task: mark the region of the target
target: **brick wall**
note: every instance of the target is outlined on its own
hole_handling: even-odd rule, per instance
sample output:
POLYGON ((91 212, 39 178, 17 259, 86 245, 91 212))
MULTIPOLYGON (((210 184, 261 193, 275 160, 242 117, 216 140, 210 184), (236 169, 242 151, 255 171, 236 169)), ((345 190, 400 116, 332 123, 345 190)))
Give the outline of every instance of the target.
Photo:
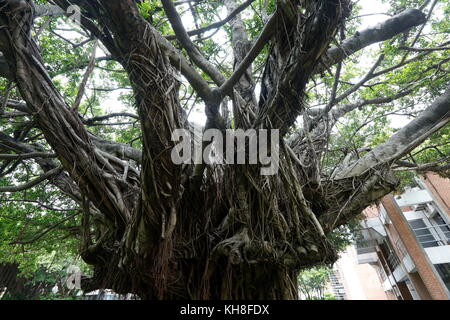
POLYGON ((433 300, 448 300, 449 298, 440 280, 433 270, 433 268, 424 250, 418 242, 406 219, 403 215, 395 200, 391 194, 382 198, 382 203, 387 212, 390 219, 396 231, 403 243, 407 251, 414 263, 418 272, 418 273, 430 295, 433 300))
POLYGON ((423 175, 421 179, 425 184, 429 192, 431 192, 435 200, 436 200, 443 210, 445 210, 450 218, 450 179, 446 179, 441 177, 436 174, 430 172, 423 175))
POLYGON ((367 219, 371 218, 375 218, 379 216, 380 214, 377 206, 376 205, 372 205, 372 206, 366 208, 363 212, 364 217, 367 219))

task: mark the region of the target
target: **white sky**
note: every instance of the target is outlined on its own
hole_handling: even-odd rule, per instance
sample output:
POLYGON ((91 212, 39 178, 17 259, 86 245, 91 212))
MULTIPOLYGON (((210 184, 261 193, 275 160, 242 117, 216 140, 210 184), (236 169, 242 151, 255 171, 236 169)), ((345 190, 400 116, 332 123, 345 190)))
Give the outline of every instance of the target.
POLYGON ((388 11, 389 5, 385 4, 378 0, 360 0, 358 4, 362 7, 360 15, 380 13, 380 14, 368 16, 362 18, 362 23, 361 30, 375 25, 385 20, 389 17, 383 14, 388 11))
MULTIPOLYGON (((388 18, 388 16, 381 14, 386 12, 389 8, 388 4, 384 4, 379 0, 360 0, 358 4, 361 5, 362 9, 360 15, 370 15, 361 18, 361 25, 359 30, 363 30, 382 22, 388 18)), ((110 94, 109 98, 101 105, 105 106, 105 112, 109 113, 112 112, 116 112, 124 110, 124 105, 123 107, 118 99, 118 97, 121 91, 117 90, 110 94)), ((199 108, 194 108, 190 115, 189 120, 201 126, 205 125, 206 118, 203 110, 199 108)), ((219 33, 212 39, 218 42, 223 42, 224 36, 219 33)), ((188 30, 192 29, 192 22, 184 21, 185 25, 188 30)), ((222 18, 225 18, 225 13, 221 13, 222 18)), ((368 61, 368 67, 373 62, 368 61)))
MULTIPOLYGON (((359 30, 363 30, 369 27, 374 26, 386 20, 389 16, 382 14, 388 11, 389 5, 383 3, 379 0, 360 0, 358 4, 362 7, 359 15, 365 15, 370 14, 369 16, 365 16, 361 18, 361 25, 359 30)), ((193 109, 188 120, 192 121, 198 125, 203 126, 206 121, 206 117, 203 110, 197 110, 193 109)), ((371 61, 368 61, 368 67, 370 68, 371 61)))

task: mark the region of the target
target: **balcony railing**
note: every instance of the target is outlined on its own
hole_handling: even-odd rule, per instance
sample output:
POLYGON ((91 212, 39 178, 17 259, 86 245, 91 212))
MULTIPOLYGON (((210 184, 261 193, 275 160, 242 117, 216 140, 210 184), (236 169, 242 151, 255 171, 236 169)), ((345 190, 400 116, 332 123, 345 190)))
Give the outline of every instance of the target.
POLYGON ((357 254, 363 254, 367 253, 376 252, 376 248, 377 242, 374 240, 361 240, 357 242, 356 246, 357 254))
POLYGON ((395 239, 395 245, 398 250, 400 260, 407 256, 407 251, 401 239, 397 236, 395 239))
POLYGON ((387 260, 388 264, 392 271, 396 269, 400 264, 400 261, 396 254, 394 252, 390 252, 388 258, 387 256, 387 260))
POLYGON ((385 268, 380 267, 379 270, 379 274, 381 278, 381 281, 384 282, 387 278, 388 277, 384 269, 385 268))

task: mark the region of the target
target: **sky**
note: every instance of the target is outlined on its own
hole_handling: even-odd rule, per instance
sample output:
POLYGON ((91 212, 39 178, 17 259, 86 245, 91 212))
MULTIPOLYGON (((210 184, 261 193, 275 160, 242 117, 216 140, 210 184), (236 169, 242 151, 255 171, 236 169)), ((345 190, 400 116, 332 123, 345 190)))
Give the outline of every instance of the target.
MULTIPOLYGON (((388 11, 389 7, 387 4, 383 4, 380 0, 360 0, 359 4, 362 8, 360 15, 368 15, 361 18, 361 25, 359 31, 376 25, 384 21, 389 17, 383 14, 388 11)), ((118 112, 124 109, 118 98, 121 90, 117 90, 110 95, 110 96, 103 104, 107 113, 114 112, 118 112)), ((207 120, 203 110, 199 108, 194 108, 190 114, 189 120, 198 125, 203 126, 207 120)), ((185 27, 189 30, 193 28, 193 23, 189 21, 184 20, 185 27)), ((220 43, 222 37, 219 32, 214 39, 220 43)), ((226 13, 221 13, 222 18, 226 18, 226 13)), ((373 61, 367 61, 369 68, 372 62, 373 61)))
POLYGON ((362 20, 361 30, 373 26, 386 20, 388 16, 382 14, 388 11, 389 5, 385 4, 378 0, 359 0, 359 4, 362 8, 360 15, 373 14, 377 14, 363 17, 362 20))
MULTIPOLYGON (((363 30, 367 28, 372 27, 386 20, 389 16, 382 14, 388 11, 389 5, 383 3, 379 0, 360 0, 359 4, 362 8, 359 15, 368 15, 361 18, 361 25, 358 30, 363 30)), ((189 120, 197 124, 198 125, 203 126, 206 121, 206 117, 203 110, 197 110, 193 109, 190 115, 189 120)), ((368 68, 372 63, 371 59, 368 63, 368 68)))

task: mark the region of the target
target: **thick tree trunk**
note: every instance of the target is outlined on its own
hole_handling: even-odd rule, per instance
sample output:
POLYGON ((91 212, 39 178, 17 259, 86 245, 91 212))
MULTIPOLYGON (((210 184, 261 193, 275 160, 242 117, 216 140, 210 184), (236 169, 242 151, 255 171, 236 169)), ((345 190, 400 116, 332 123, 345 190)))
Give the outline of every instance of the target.
MULTIPOLYGON (((327 238, 328 233, 358 214, 370 203, 394 189, 397 181, 390 178, 388 171, 375 176, 369 175, 364 178, 342 181, 338 184, 325 186, 329 191, 330 199, 321 199, 317 193, 302 194, 298 179, 292 174, 290 160, 283 157, 281 178, 272 177, 262 180, 252 170, 242 169, 225 172, 222 180, 207 184, 203 190, 192 193, 186 192, 177 211, 177 222, 171 241, 161 239, 156 243, 160 251, 146 251, 137 253, 132 247, 146 244, 133 241, 116 253, 119 260, 121 254, 126 253, 129 259, 119 269, 115 268, 114 260, 107 263, 114 268, 97 269, 95 286, 104 285, 122 293, 133 292, 146 299, 297 299, 297 276, 299 270, 321 263, 333 263, 337 258, 337 253, 327 238), (241 189, 236 190, 235 185, 241 185, 241 189), (165 269, 158 269, 165 264, 165 269)), ((208 172, 207 181, 212 181, 213 172, 208 172)), ((155 246, 154 242, 147 242, 148 247, 155 246)))

